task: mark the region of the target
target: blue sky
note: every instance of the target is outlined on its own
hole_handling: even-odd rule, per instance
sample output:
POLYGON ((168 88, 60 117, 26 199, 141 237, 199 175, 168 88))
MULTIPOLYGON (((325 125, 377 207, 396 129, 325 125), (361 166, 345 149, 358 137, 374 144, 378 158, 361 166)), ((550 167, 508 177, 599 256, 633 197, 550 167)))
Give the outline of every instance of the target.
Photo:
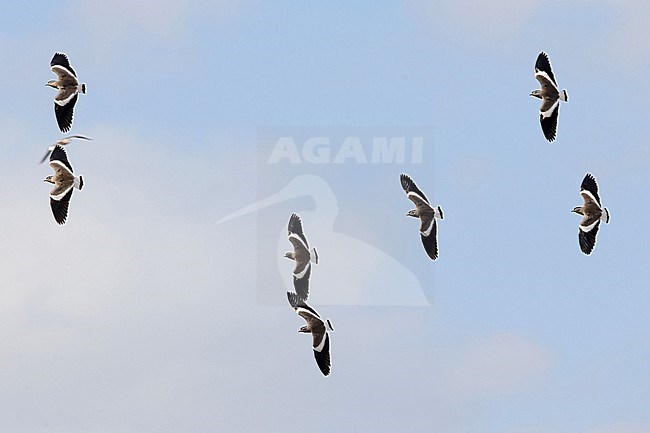
POLYGON ((646 21, 649 6, 641 1, 551 2, 534 0, 490 2, 313 2, 189 1, 150 2, 37 2, 4 6, 0 18, 0 54, 4 60, 3 148, 2 168, 6 198, 0 285, 0 405, 4 408, 0 432, 321 432, 650 433, 650 374, 648 233, 644 228, 650 183, 647 110, 650 36, 646 21), (87 184, 72 199, 68 224, 57 227, 48 205, 47 166, 36 164, 47 146, 61 137, 53 113, 49 63, 55 51, 64 52, 89 91, 78 99, 72 132, 95 138, 68 146, 69 160, 87 184), (290 213, 301 213, 309 241, 319 249, 321 262, 313 271, 311 303, 333 323, 331 377, 323 378, 312 357, 309 338, 296 332, 303 322, 285 303, 291 263, 280 256, 290 247, 284 236, 290 213), (334 156, 352 136, 370 160, 373 137, 424 137, 421 161, 362 163, 357 159, 268 163, 279 137, 292 137, 301 152, 310 137, 325 137, 334 156), (557 141, 546 143, 539 125, 533 65, 540 50, 549 54, 559 85, 569 92, 569 103, 561 106, 557 141), (408 172, 432 201, 444 207, 445 219, 439 223, 440 259, 427 259, 398 176, 408 172), (580 253, 577 237, 579 186, 586 172, 594 173, 613 220, 601 228, 593 255, 580 253))

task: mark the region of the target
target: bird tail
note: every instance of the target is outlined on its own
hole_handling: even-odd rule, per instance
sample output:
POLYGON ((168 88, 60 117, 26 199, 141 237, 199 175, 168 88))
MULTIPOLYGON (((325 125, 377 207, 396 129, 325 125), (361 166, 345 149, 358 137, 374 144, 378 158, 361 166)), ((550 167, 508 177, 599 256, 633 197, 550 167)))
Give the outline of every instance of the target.
POLYGON ((327 330, 332 331, 334 331, 334 329, 331 323, 330 319, 326 319, 326 324, 327 330))
POLYGON ((82 189, 84 185, 83 176, 79 175, 81 176, 76 177, 74 182, 73 186, 80 190, 82 190, 82 189))
POLYGON ((559 96, 561 101, 568 102, 568 94, 566 90, 562 90, 559 96))
POLYGON ((601 221, 602 219, 605 223, 609 223, 610 219, 610 215, 609 212, 607 208, 603 208, 603 211, 601 217, 601 221))
POLYGON ((82 83, 80 87, 80 89, 81 93, 86 94, 86 84, 84 83, 82 83))
POLYGON ((311 249, 310 254, 310 261, 316 264, 318 264, 318 259, 319 257, 317 251, 314 246, 314 248, 311 249))
POLYGON ((439 206, 437 206, 434 211, 434 217, 441 219, 441 220, 444 219, 444 215, 441 207, 439 206))

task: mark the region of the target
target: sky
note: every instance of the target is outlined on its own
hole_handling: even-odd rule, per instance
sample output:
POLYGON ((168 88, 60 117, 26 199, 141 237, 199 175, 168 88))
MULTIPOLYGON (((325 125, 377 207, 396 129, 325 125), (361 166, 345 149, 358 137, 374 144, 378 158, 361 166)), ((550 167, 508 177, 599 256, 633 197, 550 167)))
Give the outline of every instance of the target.
POLYGON ((643 230, 650 176, 647 72, 650 67, 650 5, 641 1, 554 1, 432 2, 421 0, 340 2, 182 1, 134 2, 120 0, 4 3, 0 8, 0 55, 3 59, 2 160, 5 199, 0 254, 0 433, 290 432, 601 433, 650 433, 649 233, 643 230), (56 225, 48 203, 50 167, 37 164, 48 145, 63 137, 54 118, 49 63, 55 52, 65 52, 88 93, 79 97, 71 132, 94 138, 66 146, 70 163, 84 178, 84 190, 74 192, 66 226, 56 225), (332 374, 323 378, 313 358, 309 337, 296 332, 305 322, 289 308, 285 292, 291 288, 286 227, 292 212, 301 214, 308 241, 318 249, 320 262, 312 271, 310 305, 332 321, 332 374), (570 95, 560 109, 557 141, 546 143, 539 124, 533 65, 541 50, 549 54, 559 86, 570 95), (421 247, 417 221, 405 216, 412 206, 399 185, 399 173, 408 173, 446 218, 438 223, 440 258, 432 262, 421 247), (587 171, 594 174, 612 221, 602 225, 591 256, 581 254, 577 238, 579 186, 587 171))

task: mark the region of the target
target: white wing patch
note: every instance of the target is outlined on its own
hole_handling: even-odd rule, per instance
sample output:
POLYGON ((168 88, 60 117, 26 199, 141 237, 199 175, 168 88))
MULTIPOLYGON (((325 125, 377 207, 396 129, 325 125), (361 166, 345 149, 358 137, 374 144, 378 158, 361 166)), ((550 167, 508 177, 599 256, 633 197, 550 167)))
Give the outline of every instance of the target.
POLYGON ((417 198, 417 199, 426 203, 428 203, 429 202, 418 194, 412 191, 411 191, 407 193, 407 197, 411 197, 412 196, 417 198))
POLYGON ((579 229, 584 232, 590 232, 600 221, 599 219, 595 221, 595 222, 588 226, 584 226, 581 224, 579 225, 579 229))
POLYGON ((538 69, 536 69, 535 76, 539 76, 538 75, 549 81, 556 90, 558 89, 556 84, 546 72, 538 69))
POLYGON ((54 100, 55 104, 59 105, 60 106, 64 106, 68 104, 74 96, 78 94, 78 91, 75 91, 67 98, 63 100, 58 100, 56 99, 54 100))
POLYGON ((50 166, 54 169, 56 170, 56 166, 61 168, 65 171, 69 173, 70 175, 74 176, 72 171, 64 164, 60 161, 56 160, 50 162, 50 166))
POLYGON ((555 102, 548 110, 544 112, 540 110, 540 115, 545 118, 547 118, 551 117, 553 113, 556 109, 559 104, 559 99, 555 101, 555 102))
POLYGON ((581 189, 581 194, 582 194, 588 197, 592 202, 597 203, 600 207, 600 204, 596 199, 592 193, 588 190, 587 189, 583 189, 582 191, 581 189))
POLYGON ((314 351, 321 352, 323 349, 328 336, 327 332, 325 332, 321 341, 318 346, 314 347, 313 348, 314 351))
POLYGON ((298 315, 300 315, 301 312, 316 318, 319 320, 321 320, 319 316, 312 311, 309 310, 303 307, 296 307, 295 310, 298 315))
POLYGON ((57 195, 54 195, 50 194, 50 197, 54 200, 59 201, 69 193, 69 192, 73 187, 73 185, 70 186, 70 187, 66 189, 61 193, 57 195))
POLYGON ((51 68, 52 71, 59 76, 64 75, 66 75, 75 79, 76 81, 76 76, 70 71, 68 69, 61 65, 52 65, 51 68))
POLYGON ((293 273, 294 277, 300 279, 304 277, 307 272, 307 271, 311 266, 311 264, 309 263, 304 267, 303 271, 297 274, 295 273, 293 273))
POLYGON ((304 241, 303 241, 301 237, 294 233, 291 233, 288 237, 289 239, 293 238, 298 240, 303 247, 307 250, 308 250, 308 248, 304 241))

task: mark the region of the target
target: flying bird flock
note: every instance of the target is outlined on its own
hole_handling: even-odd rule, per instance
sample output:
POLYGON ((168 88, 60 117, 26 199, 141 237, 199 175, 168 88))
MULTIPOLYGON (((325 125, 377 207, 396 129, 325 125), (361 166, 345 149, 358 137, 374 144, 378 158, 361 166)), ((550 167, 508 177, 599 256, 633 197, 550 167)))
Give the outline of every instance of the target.
MULTIPOLYGON (((294 249, 285 254, 286 258, 294 261, 293 276, 293 291, 287 291, 288 304, 306 323, 298 332, 311 334, 313 355, 322 374, 327 376, 331 373, 330 332, 334 331, 330 319, 324 319, 308 303, 310 291, 310 281, 313 265, 319 264, 319 257, 315 248, 311 248, 304 233, 302 221, 299 215, 295 213, 290 216, 288 227, 288 240, 294 249)), ((61 225, 67 222, 70 202, 74 189, 82 190, 84 183, 83 177, 75 174, 64 147, 74 140, 92 140, 85 136, 76 134, 62 138, 49 147, 40 162, 44 162, 48 157, 54 174, 46 177, 45 181, 54 185, 50 193, 50 206, 56 223, 61 225)), ((48 81, 46 85, 57 90, 54 99, 54 113, 59 130, 64 133, 72 129, 74 110, 79 94, 86 94, 86 85, 80 82, 66 55, 56 52, 49 67, 58 79, 48 81)), ((560 102, 568 102, 568 92, 559 88, 547 54, 543 52, 537 56, 534 69, 534 76, 542 88, 531 92, 529 95, 542 100, 539 112, 541 128, 546 140, 550 142, 556 140, 560 102)), ((438 234, 438 220, 443 220, 443 209, 438 205, 434 206, 408 174, 400 174, 400 184, 407 197, 415 207, 405 215, 419 219, 419 234, 426 254, 432 260, 439 259, 438 234)), ((592 254, 601 220, 609 224, 610 216, 608 209, 601 205, 596 179, 588 172, 581 183, 580 194, 584 203, 571 211, 582 216, 578 229, 579 249, 586 255, 592 254)))
POLYGON ((291 307, 308 323, 298 330, 302 333, 310 333, 312 337, 312 347, 317 364, 324 376, 330 375, 331 366, 329 332, 334 330, 329 319, 323 320, 313 308, 307 304, 309 293, 309 279, 311 275, 311 263, 318 264, 318 255, 315 248, 310 249, 304 233, 300 216, 294 213, 290 216, 288 227, 288 239, 293 246, 293 251, 286 252, 285 257, 295 261, 295 265, 293 273, 294 292, 287 291, 287 296, 291 307))
MULTIPOLYGON (((91 140, 91 138, 80 135, 72 135, 59 140, 48 148, 40 163, 42 163, 50 156, 50 166, 54 171, 54 175, 47 176, 44 181, 55 185, 50 194, 50 205, 56 222, 61 225, 65 224, 68 216, 69 204, 74 188, 81 190, 83 186, 83 176, 75 176, 71 165, 63 147, 75 139, 91 140)), ((47 81, 46 86, 52 87, 58 90, 54 98, 54 108, 56 120, 61 132, 68 132, 72 126, 74 109, 79 93, 86 93, 86 85, 79 83, 66 55, 61 53, 55 53, 51 61, 51 69, 59 79, 47 81)))
MULTIPOLYGON (((323 320, 317 312, 306 303, 309 293, 309 281, 311 274, 312 263, 318 264, 318 254, 314 248, 310 249, 304 233, 300 217, 295 213, 290 216, 288 231, 288 238, 293 246, 293 251, 288 252, 284 256, 295 261, 293 276, 294 292, 287 292, 289 305, 308 323, 298 331, 312 334, 312 347, 318 367, 325 376, 330 374, 331 364, 329 332, 334 331, 329 319, 323 320)), ((539 110, 541 128, 546 140, 550 142, 556 140, 560 101, 568 102, 568 91, 559 89, 547 54, 543 52, 538 55, 534 69, 534 76, 541 85, 541 89, 533 90, 530 95, 543 100, 539 110)), ((437 219, 443 220, 444 216, 441 206, 433 206, 409 175, 400 173, 400 182, 403 190, 415 207, 405 215, 418 219, 420 223, 419 232, 422 244, 427 255, 432 261, 439 258, 437 219)), ((575 207, 572 211, 583 216, 578 232, 579 246, 583 253, 589 255, 594 247, 600 221, 609 222, 609 211, 601 206, 595 179, 589 172, 583 180, 580 192, 584 202, 582 206, 575 207)))

